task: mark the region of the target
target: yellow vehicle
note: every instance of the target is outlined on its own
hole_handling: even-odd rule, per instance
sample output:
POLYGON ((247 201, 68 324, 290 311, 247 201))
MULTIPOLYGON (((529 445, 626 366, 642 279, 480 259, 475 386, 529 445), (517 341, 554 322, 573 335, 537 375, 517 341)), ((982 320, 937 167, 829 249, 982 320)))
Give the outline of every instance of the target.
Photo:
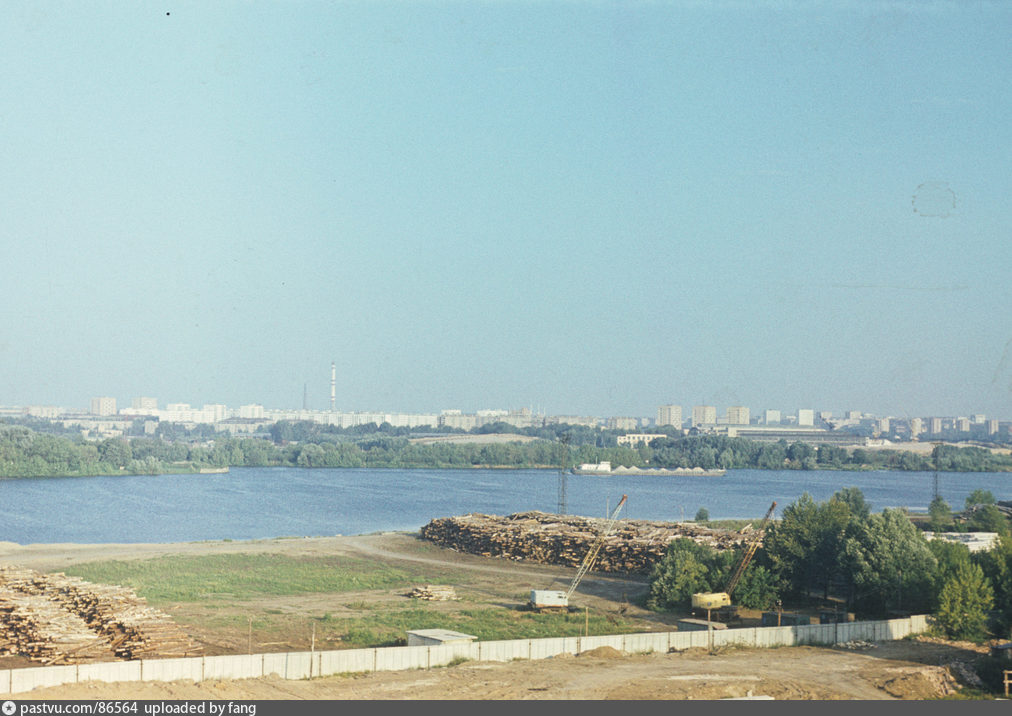
POLYGON ((691 604, 693 609, 706 609, 708 622, 713 611, 718 610, 718 620, 723 621, 736 617, 737 611, 732 605, 731 595, 739 582, 746 568, 752 559, 761 542, 764 533, 773 515, 777 503, 774 501, 767 512, 758 529, 754 532, 725 587, 724 592, 698 593, 692 595, 691 604))

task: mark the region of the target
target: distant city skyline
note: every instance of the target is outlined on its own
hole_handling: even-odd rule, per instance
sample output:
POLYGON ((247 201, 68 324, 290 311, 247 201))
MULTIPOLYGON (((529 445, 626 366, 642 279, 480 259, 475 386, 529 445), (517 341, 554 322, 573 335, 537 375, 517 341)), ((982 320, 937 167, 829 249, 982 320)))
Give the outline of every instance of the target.
POLYGON ((0 404, 90 406, 91 398, 152 396, 178 403, 289 406, 330 407, 330 362, 334 360, 337 409, 419 411, 528 406, 552 414, 653 417, 663 404, 748 407, 753 417, 768 409, 857 410, 891 416, 1012 415, 1012 333, 1003 317, 1010 301, 1012 94, 1006 91, 1012 2, 626 2, 362 3, 173 0, 171 9, 146 3, 10 3, 0 24, 0 101, 4 319, 0 332, 0 404))
POLYGON ((264 401, 251 400, 240 403, 229 403, 222 401, 187 401, 161 398, 148 394, 125 399, 108 395, 92 396, 82 407, 58 401, 54 403, 30 402, 22 404, 0 401, 0 407, 12 408, 47 407, 98 415, 112 415, 136 411, 170 410, 216 408, 219 412, 224 407, 233 410, 256 407, 270 411, 298 411, 351 413, 364 412, 407 414, 479 413, 491 411, 525 411, 535 415, 596 417, 602 419, 630 417, 654 422, 660 425, 671 424, 711 425, 722 424, 740 425, 755 422, 770 424, 797 422, 801 427, 829 417, 837 420, 865 418, 928 419, 934 418, 965 419, 974 425, 990 420, 1008 421, 1012 418, 975 411, 956 413, 930 412, 914 415, 906 415, 888 411, 882 413, 857 408, 825 409, 821 406, 780 408, 761 407, 757 409, 736 405, 711 405, 667 402, 654 404, 653 409, 638 413, 608 413, 603 411, 545 410, 542 406, 528 405, 435 406, 421 410, 406 410, 393 406, 342 406, 339 402, 332 412, 328 398, 327 405, 273 405, 264 401))

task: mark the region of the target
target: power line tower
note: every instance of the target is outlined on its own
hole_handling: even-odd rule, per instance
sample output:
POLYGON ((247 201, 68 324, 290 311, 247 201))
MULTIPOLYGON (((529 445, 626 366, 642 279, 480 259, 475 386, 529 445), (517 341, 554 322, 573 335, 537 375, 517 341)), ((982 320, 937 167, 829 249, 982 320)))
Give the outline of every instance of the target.
POLYGON ((557 513, 561 515, 567 514, 567 498, 566 494, 567 482, 567 474, 569 458, 569 447, 571 439, 571 435, 567 433, 559 436, 559 441, 561 446, 560 453, 560 466, 558 488, 558 502, 557 513))
POLYGON ((933 452, 934 464, 933 487, 933 499, 936 500, 939 498, 939 485, 938 464, 941 442, 937 441, 932 443, 935 447, 933 452))

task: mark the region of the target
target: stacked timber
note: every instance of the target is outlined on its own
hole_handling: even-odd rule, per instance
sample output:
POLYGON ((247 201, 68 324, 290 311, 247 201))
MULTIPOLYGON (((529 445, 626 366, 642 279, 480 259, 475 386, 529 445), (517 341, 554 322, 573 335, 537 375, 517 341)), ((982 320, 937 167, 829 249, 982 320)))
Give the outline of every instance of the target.
POLYGON ((0 653, 21 655, 45 663, 75 663, 98 660, 188 656, 199 654, 201 650, 167 615, 149 606, 129 588, 93 584, 61 573, 45 574, 22 568, 0 566, 0 653))
POLYGON ((440 601, 457 600, 458 598, 453 587, 445 585, 426 585, 415 587, 405 595, 409 597, 431 601, 440 601))
MULTIPOLYGON (((471 554, 556 565, 578 566, 600 534, 605 531, 608 520, 568 515, 560 515, 534 511, 502 516, 475 514, 434 519, 421 529, 422 537, 439 545, 471 554)), ((745 542, 746 532, 711 529, 694 523, 676 523, 640 520, 620 520, 602 545, 595 567, 596 571, 625 573, 648 572, 664 555, 670 542, 678 538, 687 538, 720 550, 736 548, 745 542)))

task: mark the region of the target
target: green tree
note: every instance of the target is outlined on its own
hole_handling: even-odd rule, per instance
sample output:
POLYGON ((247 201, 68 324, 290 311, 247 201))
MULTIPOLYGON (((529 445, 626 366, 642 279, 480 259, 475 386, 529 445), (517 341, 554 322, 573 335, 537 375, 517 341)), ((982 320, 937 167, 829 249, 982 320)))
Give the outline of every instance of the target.
POLYGON ((951 507, 940 495, 936 495, 933 499, 929 506, 930 527, 933 532, 944 532, 951 528, 952 524, 952 514, 951 507))
POLYGON ((977 503, 978 506, 972 512, 966 524, 967 531, 991 532, 995 532, 1001 535, 1005 535, 1009 533, 1009 525, 1008 520, 1002 512, 993 504, 987 504, 981 505, 977 503))
POLYGON ((751 564, 745 571, 738 585, 733 594, 733 602, 747 608, 756 609, 769 609, 775 604, 778 598, 777 581, 772 571, 761 565, 751 564))
POLYGON ((937 567, 937 561, 922 534, 913 525, 904 511, 896 509, 885 509, 880 515, 873 514, 866 521, 853 525, 857 528, 844 540, 840 558, 841 567, 849 585, 848 603, 863 611, 883 615, 893 611, 926 611, 932 606, 937 567))
POLYGON ((818 591, 827 597, 832 581, 839 571, 839 553, 841 544, 851 520, 850 508, 841 499, 819 504, 806 492, 784 510, 781 520, 772 526, 764 542, 764 547, 773 571, 783 589, 797 597, 806 597, 813 591, 818 591))
POLYGON ((712 591, 714 585, 710 567, 714 559, 713 549, 686 538, 679 538, 669 543, 665 556, 656 564, 651 572, 647 606, 655 610, 685 610, 690 604, 692 594, 712 591))
POLYGON ((979 488, 972 491, 965 499, 965 509, 970 510, 976 505, 995 505, 996 501, 995 497, 990 491, 979 488))
POLYGON ((988 637, 987 616, 994 603, 993 588, 978 565, 971 564, 959 566, 955 574, 946 581, 939 595, 939 605, 935 616, 938 624, 948 637, 979 642, 988 637))
POLYGON ((708 510, 704 507, 700 507, 695 516, 695 522, 708 522, 710 518, 708 510))
POLYGON ((847 506, 853 519, 864 520, 868 518, 871 512, 871 506, 866 501, 862 491, 856 487, 845 487, 835 493, 831 499, 841 502, 847 506))

